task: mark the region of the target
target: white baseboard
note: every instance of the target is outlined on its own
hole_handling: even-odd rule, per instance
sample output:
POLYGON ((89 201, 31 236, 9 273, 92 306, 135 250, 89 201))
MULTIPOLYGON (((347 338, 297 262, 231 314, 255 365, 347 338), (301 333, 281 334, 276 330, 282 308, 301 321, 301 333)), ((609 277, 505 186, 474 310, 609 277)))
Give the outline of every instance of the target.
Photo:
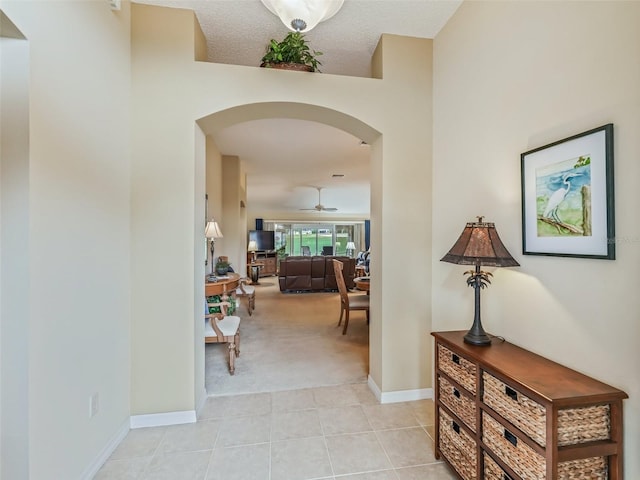
POLYGON ((188 411, 181 411, 153 414, 136 415, 130 417, 130 429, 149 427, 194 423, 197 421, 196 410, 190 410, 188 411))
POLYGON ((196 418, 199 416, 205 404, 208 397, 207 391, 203 387, 203 389, 196 403, 196 418))
POLYGON ((375 396, 376 398, 379 402, 381 401, 382 393, 381 391, 375 382, 369 374, 368 376, 367 383, 369 388, 375 396))
POLYGON ((96 458, 83 472, 80 477, 81 480, 92 480, 94 477, 110 456, 125 437, 129 431, 129 422, 125 421, 117 431, 110 441, 104 447, 96 458))
POLYGON ((427 399, 433 399, 433 389, 431 388, 408 390, 404 390, 388 392, 382 392, 370 375, 368 377, 368 386, 381 404, 394 403, 427 399))

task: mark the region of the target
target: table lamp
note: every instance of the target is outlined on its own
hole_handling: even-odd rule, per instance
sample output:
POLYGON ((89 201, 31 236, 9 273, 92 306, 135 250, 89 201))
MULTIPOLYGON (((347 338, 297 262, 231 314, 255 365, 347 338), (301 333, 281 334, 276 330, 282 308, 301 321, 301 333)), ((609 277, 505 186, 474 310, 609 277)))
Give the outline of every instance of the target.
POLYGON ((250 240, 248 244, 247 250, 252 253, 251 258, 251 263, 254 263, 256 259, 256 254, 254 253, 258 250, 257 243, 255 240, 250 240))
POLYGON ((480 316, 480 290, 490 283, 491 273, 479 270, 481 265, 504 267, 519 266, 518 262, 512 257, 500 239, 493 223, 483 222, 483 217, 479 215, 477 222, 467 223, 462 233, 452 248, 441 260, 450 263, 468 265, 475 265, 475 269, 463 273, 468 274, 467 285, 475 289, 475 309, 473 325, 464 337, 464 341, 469 344, 486 346, 491 344, 491 338, 483 329, 480 316))
POLYGON ((346 247, 346 252, 349 257, 353 257, 354 252, 356 247, 354 242, 350 241, 351 242, 347 242, 346 247))
POLYGON ((215 274, 214 246, 216 238, 222 238, 223 235, 216 221, 212 220, 212 221, 207 222, 205 229, 205 237, 211 240, 210 246, 211 252, 211 275, 214 276, 215 274))

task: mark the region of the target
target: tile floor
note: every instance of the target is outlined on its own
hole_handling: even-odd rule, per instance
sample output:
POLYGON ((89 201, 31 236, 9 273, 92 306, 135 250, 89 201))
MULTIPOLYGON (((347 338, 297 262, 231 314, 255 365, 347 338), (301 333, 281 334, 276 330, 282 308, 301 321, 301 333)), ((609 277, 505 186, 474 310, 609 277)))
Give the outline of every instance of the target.
POLYGON ((197 423, 192 424, 131 430, 94 478, 98 480, 152 480, 424 480, 454 480, 454 476, 444 464, 433 458, 433 402, 429 400, 380 405, 365 384, 356 384, 266 393, 208 398, 197 423))

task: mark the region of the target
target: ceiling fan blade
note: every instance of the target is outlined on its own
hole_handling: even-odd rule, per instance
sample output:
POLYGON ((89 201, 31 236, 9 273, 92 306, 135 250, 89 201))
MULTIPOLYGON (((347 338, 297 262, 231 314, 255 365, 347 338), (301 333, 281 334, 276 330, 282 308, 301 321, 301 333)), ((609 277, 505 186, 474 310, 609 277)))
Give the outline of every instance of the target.
POLYGON ((337 208, 331 207, 324 207, 321 203, 321 192, 322 188, 320 187, 315 187, 318 191, 318 204, 312 208, 301 208, 298 210, 305 211, 314 211, 321 212, 325 211, 328 212, 334 212, 338 210, 337 208))

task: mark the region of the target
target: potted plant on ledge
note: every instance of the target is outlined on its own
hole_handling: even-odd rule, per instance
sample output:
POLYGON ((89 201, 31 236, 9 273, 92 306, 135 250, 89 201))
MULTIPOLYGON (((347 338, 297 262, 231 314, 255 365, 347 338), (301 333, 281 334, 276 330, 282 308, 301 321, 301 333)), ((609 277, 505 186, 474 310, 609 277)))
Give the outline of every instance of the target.
POLYGON ((261 59, 261 67, 286 69, 293 70, 314 72, 319 71, 318 66, 322 64, 316 57, 322 55, 322 52, 311 50, 305 38, 301 33, 297 32, 289 32, 281 42, 271 39, 267 47, 265 55, 261 59))

